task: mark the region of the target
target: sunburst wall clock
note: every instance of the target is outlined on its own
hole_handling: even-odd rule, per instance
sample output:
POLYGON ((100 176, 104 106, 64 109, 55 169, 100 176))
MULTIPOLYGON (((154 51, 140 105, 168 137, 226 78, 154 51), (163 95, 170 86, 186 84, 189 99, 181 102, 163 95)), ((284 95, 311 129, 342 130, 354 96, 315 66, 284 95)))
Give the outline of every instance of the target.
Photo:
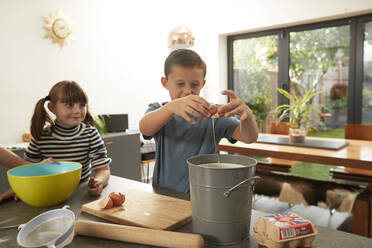
POLYGON ((55 43, 59 43, 60 47, 62 48, 65 44, 69 44, 72 40, 78 40, 72 34, 72 23, 69 18, 69 16, 65 15, 62 10, 58 10, 57 12, 53 13, 52 13, 48 16, 43 16, 43 18, 46 23, 47 24, 43 27, 45 28, 47 32, 44 37, 47 38, 51 38, 54 44, 55 43))

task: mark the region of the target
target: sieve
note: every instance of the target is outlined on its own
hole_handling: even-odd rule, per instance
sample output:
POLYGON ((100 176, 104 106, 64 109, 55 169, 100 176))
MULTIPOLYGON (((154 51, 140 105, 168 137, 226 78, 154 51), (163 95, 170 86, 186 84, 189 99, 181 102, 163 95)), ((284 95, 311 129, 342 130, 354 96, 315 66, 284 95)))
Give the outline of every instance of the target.
POLYGON ((18 228, 20 230, 17 236, 17 242, 19 246, 23 247, 32 248, 40 247, 55 248, 53 247, 61 248, 67 245, 72 241, 74 234, 75 217, 74 213, 70 210, 68 210, 69 206, 67 205, 60 209, 56 209, 48 211, 37 216, 30 220, 28 223, 20 225, 18 228))

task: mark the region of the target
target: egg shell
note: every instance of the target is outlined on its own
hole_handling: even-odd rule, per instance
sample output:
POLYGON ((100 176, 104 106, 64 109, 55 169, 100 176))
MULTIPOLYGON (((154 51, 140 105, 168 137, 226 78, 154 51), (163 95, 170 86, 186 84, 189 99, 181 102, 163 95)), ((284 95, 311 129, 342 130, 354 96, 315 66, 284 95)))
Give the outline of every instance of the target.
POLYGON ((99 202, 99 206, 103 209, 109 209, 113 207, 114 206, 113 201, 110 197, 106 197, 104 198, 99 202))
POLYGON ((123 194, 119 193, 117 193, 113 192, 109 194, 109 197, 112 199, 114 207, 115 206, 119 206, 123 204, 125 200, 125 198, 123 194))
POLYGON ((119 192, 119 194, 121 197, 122 203, 120 204, 123 204, 124 203, 126 198, 125 199, 125 195, 119 192))

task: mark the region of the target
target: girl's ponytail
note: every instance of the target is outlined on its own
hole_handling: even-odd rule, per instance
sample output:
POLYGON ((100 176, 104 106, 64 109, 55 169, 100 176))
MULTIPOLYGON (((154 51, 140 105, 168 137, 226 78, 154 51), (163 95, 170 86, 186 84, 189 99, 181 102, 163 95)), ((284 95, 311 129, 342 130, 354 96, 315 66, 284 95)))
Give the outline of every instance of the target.
POLYGON ((88 108, 87 107, 87 111, 86 116, 83 122, 86 124, 88 124, 92 126, 95 126, 95 122, 93 117, 90 112, 88 108))
POLYGON ((42 135, 45 124, 47 122, 51 124, 54 122, 52 120, 46 111, 44 107, 45 102, 51 98, 48 95, 47 97, 40 99, 37 103, 35 107, 33 115, 31 121, 31 126, 30 131, 31 129, 31 134, 35 140, 39 140, 42 135))

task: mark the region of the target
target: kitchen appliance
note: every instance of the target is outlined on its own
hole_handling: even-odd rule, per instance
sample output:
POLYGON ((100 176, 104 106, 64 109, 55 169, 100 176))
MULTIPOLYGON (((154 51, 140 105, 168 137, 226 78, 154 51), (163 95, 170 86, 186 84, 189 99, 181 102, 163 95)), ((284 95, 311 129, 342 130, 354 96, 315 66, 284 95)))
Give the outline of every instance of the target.
POLYGON ((189 201, 184 200, 162 195, 135 189, 130 189, 122 192, 125 196, 126 199, 123 206, 116 207, 109 209, 102 209, 99 203, 101 199, 82 205, 82 211, 97 216, 115 223, 164 230, 173 230, 190 221, 191 221, 191 205, 189 201))
POLYGON ((20 230, 17 236, 17 242, 19 246, 27 248, 32 247, 32 248, 43 247, 53 248, 54 247, 61 248, 69 244, 73 240, 74 234, 75 220, 75 216, 73 212, 67 209, 69 207, 67 205, 60 209, 56 209, 48 211, 37 216, 25 224, 20 225, 19 228, 20 230))
POLYGON ((129 226, 97 222, 82 220, 77 220, 75 228, 77 235, 82 235, 128 242, 150 245, 162 247, 183 248, 199 248, 204 247, 204 240, 200 235, 168 231, 158 230, 129 226))
POLYGON ((256 160, 245 156, 231 155, 223 155, 209 154, 207 155, 200 155, 192 157, 187 160, 189 167, 190 187, 192 211, 192 221, 193 233, 201 234, 207 243, 218 245, 228 245, 237 244, 249 237, 253 190, 253 186, 258 182, 259 177, 255 176, 255 172, 256 160))
POLYGON ((107 115, 101 115, 103 118, 106 124, 107 131, 111 133, 112 132, 125 132, 128 128, 128 114, 111 114, 107 115))

